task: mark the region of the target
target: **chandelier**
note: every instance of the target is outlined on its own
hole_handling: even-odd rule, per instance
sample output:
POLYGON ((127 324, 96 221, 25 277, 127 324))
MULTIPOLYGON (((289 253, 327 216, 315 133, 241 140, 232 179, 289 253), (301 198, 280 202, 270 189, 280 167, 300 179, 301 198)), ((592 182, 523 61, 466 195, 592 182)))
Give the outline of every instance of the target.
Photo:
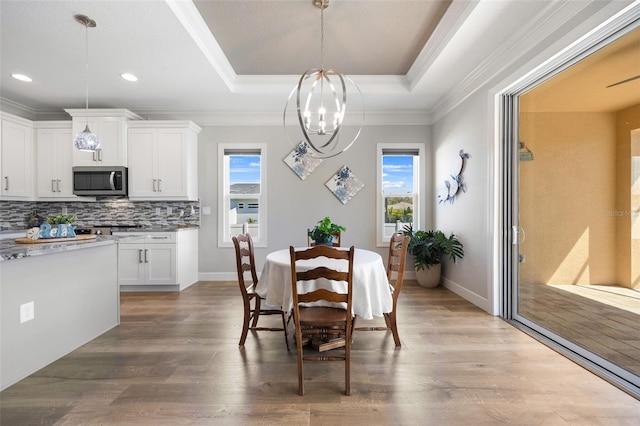
POLYGON ((96 27, 96 22, 88 17, 87 16, 79 14, 75 16, 76 21, 85 26, 85 51, 86 65, 85 69, 86 73, 86 100, 85 104, 86 112, 86 125, 84 130, 76 135, 74 142, 75 147, 79 150, 86 151, 95 151, 100 147, 100 142, 97 136, 90 131, 88 124, 88 104, 89 92, 88 73, 89 69, 88 52, 88 27, 92 28, 96 27))
POLYGON ((288 98, 283 115, 283 122, 287 136, 293 145, 306 141, 310 147, 311 155, 318 158, 327 158, 335 156, 347 150, 357 139, 361 131, 364 120, 364 106, 360 89, 350 78, 334 70, 324 68, 324 11, 329 5, 329 0, 312 0, 312 4, 320 10, 320 67, 307 70, 300 77, 298 83, 291 92, 288 98), (347 118, 347 90, 349 86, 351 93, 357 93, 356 101, 360 104, 361 116, 353 108, 355 120, 350 122, 347 118), (287 127, 287 122, 297 122, 296 130, 291 135, 291 129, 287 127), (343 124, 347 124, 350 128, 348 132, 343 124), (295 97, 295 111, 292 105, 295 97), (302 132, 302 142, 300 136, 302 132))

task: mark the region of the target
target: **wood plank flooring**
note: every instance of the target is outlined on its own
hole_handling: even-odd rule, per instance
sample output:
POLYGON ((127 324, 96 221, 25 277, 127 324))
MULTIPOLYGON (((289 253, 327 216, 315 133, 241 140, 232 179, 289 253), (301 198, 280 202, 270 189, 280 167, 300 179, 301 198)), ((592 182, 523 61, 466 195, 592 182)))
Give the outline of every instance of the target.
POLYGON ((519 297, 519 313, 524 317, 546 328, 605 359, 606 359, 640 377, 640 297, 634 290, 600 286, 564 286, 521 283, 519 297))
MULTIPOLYGON (((238 347, 242 313, 241 298, 235 282, 200 282, 179 293, 122 293, 121 325, 0 393, 0 425, 58 424, 63 425, 401 425, 640 425, 640 402, 498 318, 489 315, 444 288, 425 289, 408 280, 399 299, 398 324, 403 347, 396 349, 390 332, 356 332, 353 345, 351 397, 343 395, 343 363, 305 363, 305 396, 298 396, 295 346, 287 353, 281 332, 250 332, 244 348, 238 347)), ((278 319, 265 317, 265 324, 278 319)))

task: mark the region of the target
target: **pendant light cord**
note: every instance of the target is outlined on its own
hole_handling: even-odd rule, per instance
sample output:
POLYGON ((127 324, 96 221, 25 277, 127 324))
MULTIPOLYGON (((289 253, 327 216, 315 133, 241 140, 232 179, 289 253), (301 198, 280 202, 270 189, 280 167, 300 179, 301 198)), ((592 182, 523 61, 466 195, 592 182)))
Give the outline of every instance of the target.
POLYGON ((88 128, 88 109, 89 87, 89 63, 88 56, 89 52, 88 45, 88 23, 85 23, 85 61, 86 95, 85 101, 86 117, 86 125, 88 128))
POLYGON ((323 60, 324 58, 324 18, 323 20, 324 12, 324 1, 323 3, 320 8, 321 8, 321 61, 320 70, 324 70, 323 60))

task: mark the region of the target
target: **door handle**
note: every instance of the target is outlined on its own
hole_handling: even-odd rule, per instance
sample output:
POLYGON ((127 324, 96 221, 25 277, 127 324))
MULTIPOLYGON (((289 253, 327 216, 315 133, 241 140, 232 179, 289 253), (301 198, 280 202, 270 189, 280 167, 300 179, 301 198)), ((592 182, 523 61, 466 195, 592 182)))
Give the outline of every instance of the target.
POLYGON ((141 249, 137 250, 139 251, 139 263, 143 263, 142 255, 142 251, 141 249))
POLYGON ((93 161, 97 161, 98 159, 97 155, 97 151, 93 151, 92 153, 92 157, 93 161))
POLYGON ((56 183, 57 192, 61 192, 60 189, 60 179, 58 179, 57 178, 56 183))
POLYGON ((97 151, 98 155, 98 161, 102 161, 103 160, 102 155, 102 149, 98 149, 97 151))
POLYGON ((115 186, 115 171, 112 171, 110 174, 109 181, 111 189, 115 191, 116 187, 115 186))
POLYGON ((162 192, 161 185, 162 180, 160 179, 158 179, 158 192, 162 192))
POLYGON ((149 263, 148 254, 148 249, 143 250, 145 251, 145 263, 149 263))
POLYGON ((7 176, 4 177, 5 181, 5 187, 4 189, 8 191, 9 189, 9 177, 7 176))
POLYGON ((157 192, 157 180, 155 179, 153 179, 153 192, 157 192))
POLYGON ((524 229, 521 227, 516 225, 512 225, 513 235, 512 241, 512 245, 517 245, 522 244, 525 240, 526 235, 524 229), (521 232, 522 237, 520 240, 519 236, 521 232))
POLYGON ((55 187, 55 179, 51 179, 51 192, 56 192, 55 187))

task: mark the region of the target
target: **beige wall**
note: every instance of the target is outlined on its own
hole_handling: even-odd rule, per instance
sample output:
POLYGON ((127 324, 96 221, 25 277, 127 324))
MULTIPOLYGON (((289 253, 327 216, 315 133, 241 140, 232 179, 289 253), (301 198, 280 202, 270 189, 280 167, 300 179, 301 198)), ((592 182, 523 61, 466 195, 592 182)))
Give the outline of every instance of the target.
POLYGON ((616 209, 616 114, 592 112, 554 112, 524 113, 520 115, 520 139, 534 153, 533 161, 520 161, 520 223, 525 232, 525 240, 520 246, 520 253, 525 256, 525 262, 520 265, 520 281, 528 283, 559 284, 616 284, 616 218, 613 213, 616 209))
POLYGON ((625 287, 634 288, 640 288, 640 239, 632 239, 632 225, 633 213, 640 214, 638 201, 632 202, 631 191, 631 165, 630 156, 640 156, 640 146, 632 146, 631 139, 631 131, 640 128, 640 104, 617 112, 616 117, 617 156, 616 163, 617 176, 616 187, 616 207, 617 215, 615 219, 618 238, 616 247, 618 258, 618 284, 625 287))

